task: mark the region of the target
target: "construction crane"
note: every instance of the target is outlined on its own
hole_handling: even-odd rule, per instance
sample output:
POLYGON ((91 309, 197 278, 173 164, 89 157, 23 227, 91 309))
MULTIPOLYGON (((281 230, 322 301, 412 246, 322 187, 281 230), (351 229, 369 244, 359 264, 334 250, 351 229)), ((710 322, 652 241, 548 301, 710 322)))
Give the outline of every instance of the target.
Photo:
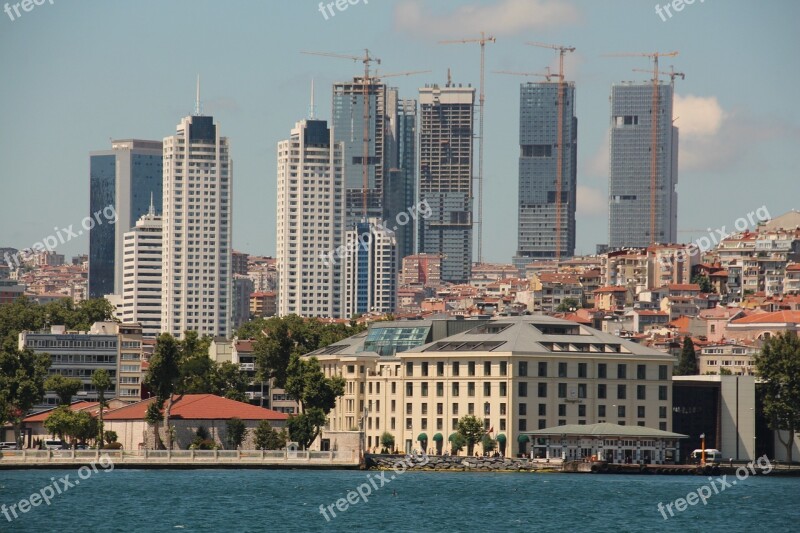
MULTIPOLYGON (((660 71, 657 73, 660 75, 667 76, 671 79, 671 84, 674 88, 675 77, 679 77, 683 80, 685 80, 685 74, 682 72, 677 72, 674 70, 674 66, 670 66, 670 72, 660 71)), ((653 73, 653 71, 646 69, 640 69, 632 69, 634 72, 653 73)))
POLYGON ((564 105, 565 80, 564 67, 564 57, 566 53, 575 51, 575 47, 556 45, 538 42, 526 42, 527 45, 543 48, 547 48, 558 51, 559 55, 559 70, 557 75, 559 82, 557 102, 557 114, 558 118, 557 131, 557 141, 556 150, 557 156, 556 179, 556 214, 555 259, 559 260, 561 256, 562 208, 563 172, 563 165, 564 161, 563 152, 564 139, 563 139, 564 105))
POLYGON ((529 72, 507 71, 492 71, 493 74, 500 74, 522 76, 534 76, 541 77, 545 78, 547 82, 551 82, 551 78, 558 76, 550 72, 550 67, 546 67, 546 73, 529 72))
POLYGON ((304 54, 345 59, 364 63, 364 72, 362 80, 363 114, 363 140, 362 163, 362 193, 363 215, 366 220, 368 214, 369 162, 369 142, 370 138, 369 125, 369 89, 370 85, 378 83, 381 79, 390 77, 405 76, 422 73, 426 73, 431 71, 413 71, 378 75, 377 70, 373 76, 370 72, 372 63, 377 65, 381 63, 380 59, 370 54, 369 49, 365 49, 363 56, 356 56, 325 52, 300 51, 304 54))
MULTIPOLYGON (((660 102, 660 96, 659 91, 661 73, 658 66, 660 57, 674 57, 678 55, 678 50, 673 52, 629 53, 624 53, 606 54, 607 57, 649 57, 653 62, 653 68, 651 72, 653 88, 652 92, 651 115, 651 145, 650 150, 651 154, 650 199, 650 240, 651 244, 656 244, 656 200, 658 149, 658 137, 659 115, 658 111, 660 102)), ((674 76, 681 75, 683 78, 683 73, 671 73, 673 83, 674 81, 674 76)))
POLYGON ((482 248, 482 215, 483 193, 483 171, 484 119, 485 97, 484 83, 485 61, 485 45, 488 43, 496 43, 496 38, 492 36, 487 36, 482 31, 479 38, 439 41, 439 44, 461 44, 476 43, 480 44, 480 66, 479 109, 479 148, 478 175, 477 179, 478 189, 478 216, 474 226, 477 226, 477 255, 478 263, 483 263, 482 248))

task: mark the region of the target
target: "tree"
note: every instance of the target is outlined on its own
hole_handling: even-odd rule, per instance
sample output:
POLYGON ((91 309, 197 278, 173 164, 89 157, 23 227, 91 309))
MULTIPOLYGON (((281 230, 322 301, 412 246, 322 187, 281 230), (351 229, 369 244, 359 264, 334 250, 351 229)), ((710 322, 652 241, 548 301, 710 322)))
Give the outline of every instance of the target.
MULTIPOLYGON (((10 421, 14 427, 15 439, 19 444, 22 425, 22 420, 31 408, 43 399, 45 391, 44 384, 51 361, 49 355, 35 353, 28 349, 20 351, 8 343, 4 343, 0 350, 0 426, 10 421)), ((1 311, 7 306, 0 306, 1 311)))
POLYGON ((100 445, 102 446, 104 431, 104 423, 103 419, 104 415, 105 399, 105 392, 113 387, 113 385, 109 373, 104 369, 96 369, 92 375, 91 381, 97 392, 99 403, 99 413, 98 436, 100 445))
POLYGON ((297 415, 293 415, 288 418, 287 423, 288 434, 290 439, 298 443, 302 448, 307 449, 314 441, 318 435, 321 427, 326 423, 326 415, 321 408, 309 408, 297 415))
POLYGON ((271 426, 268 420, 261 420, 254 431, 254 439, 256 449, 263 450, 276 450, 283 449, 287 440, 285 428, 279 432, 271 426))
MULTIPOLYGON (((163 333, 158 337, 154 351, 150 359, 148 371, 145 378, 145 382, 151 390, 155 392, 156 399, 148 409, 148 413, 154 404, 159 410, 166 404, 163 415, 167 438, 167 449, 171 449, 172 440, 169 425, 170 412, 173 402, 173 396, 182 377, 181 370, 181 350, 178 342, 171 334, 163 333)), ((156 437, 156 445, 161 445, 158 423, 160 419, 152 415, 148 421, 152 420, 156 437)))
POLYGON ((677 367, 674 371, 674 375, 697 375, 699 371, 698 368, 696 354, 694 346, 691 337, 687 336, 684 339, 683 345, 679 360, 679 363, 677 367))
POLYGON ((389 453, 394 449, 395 443, 395 438, 392 434, 385 430, 381 436, 380 441, 383 448, 389 453))
POLYGON ((704 293, 708 293, 715 292, 708 276, 704 274, 698 274, 691 278, 691 283, 696 284, 700 286, 700 291, 704 293))
POLYGON ((118 434, 114 431, 108 430, 110 431, 105 431, 103 434, 104 441, 108 444, 111 444, 118 441, 118 434))
POLYGON ((344 394, 345 381, 342 376, 326 378, 316 357, 302 358, 293 354, 288 368, 285 389, 287 394, 300 404, 300 414, 289 418, 287 425, 290 437, 306 448, 315 440, 319 433, 321 427, 325 424, 328 413, 335 407, 336 399, 344 394))
POLYGON ((236 417, 233 417, 226 422, 226 436, 228 444, 231 448, 236 449, 241 445, 245 438, 247 431, 245 424, 242 420, 236 417))
POLYGON ((214 370, 213 380, 214 389, 213 393, 235 401, 246 402, 247 398, 246 392, 249 384, 249 380, 247 374, 241 370, 239 366, 231 362, 226 361, 216 366, 214 370))
POLYGON ((495 450, 497 445, 497 441, 488 434, 484 434, 481 440, 482 448, 485 453, 490 453, 495 450))
POLYGON ((44 422, 44 426, 52 435, 57 436, 64 441, 71 441, 73 446, 78 443, 86 443, 87 440, 97 436, 97 420, 85 411, 73 411, 68 405, 61 405, 52 412, 44 422))
POLYGON ((768 422, 770 429, 778 431, 778 438, 785 447, 788 462, 792 463, 792 450, 796 431, 800 431, 800 337, 788 331, 768 339, 755 359, 756 368, 759 376, 764 382, 763 387, 764 414, 768 422), (788 432, 786 441, 782 437, 782 432, 788 432))
POLYGON ((262 317, 258 317, 243 324, 234 332, 234 336, 239 339, 255 339, 262 335, 268 320, 262 317))
POLYGON ((557 306, 556 311, 559 312, 568 312, 572 310, 578 309, 582 306, 579 301, 573 298, 566 298, 557 306))
POLYGON ((484 427, 482 422, 472 415, 466 415, 459 420, 457 433, 464 437, 467 447, 467 454, 472 456, 475 443, 480 442, 485 432, 484 427))
POLYGON ((98 420, 85 411, 78 411, 73 413, 72 421, 72 425, 70 429, 70 434, 74 437, 75 441, 73 444, 79 443, 86 444, 87 440, 99 437, 98 436, 98 420))
POLYGON ((467 443, 466 438, 460 433, 458 432, 451 435, 450 439, 451 449, 452 453, 457 454, 462 450, 467 443))
POLYGON ((162 443, 159 431, 159 422, 163 420, 163 415, 161 409, 164 402, 159 402, 157 396, 148 406, 144 418, 147 423, 153 427, 154 433, 154 445, 155 449, 164 449, 163 443, 162 443))
POLYGON ((73 424, 73 412, 67 405, 61 405, 52 411, 43 424, 49 433, 63 441, 66 441, 68 436, 71 435, 73 424))
POLYGON ((73 378, 68 378, 60 374, 53 374, 48 377, 44 384, 45 390, 55 392, 59 398, 59 405, 70 405, 72 402, 72 397, 76 395, 79 390, 82 390, 83 384, 81 380, 73 378))

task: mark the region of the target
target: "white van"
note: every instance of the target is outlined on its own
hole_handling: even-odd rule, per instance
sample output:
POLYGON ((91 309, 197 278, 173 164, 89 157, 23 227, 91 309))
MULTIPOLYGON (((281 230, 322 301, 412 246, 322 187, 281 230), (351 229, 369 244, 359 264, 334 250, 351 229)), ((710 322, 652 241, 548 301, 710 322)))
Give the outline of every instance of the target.
MULTIPOLYGON (((706 463, 720 463, 722 460, 722 455, 720 451, 716 449, 705 449, 705 459, 706 463)), ((693 463, 700 463, 702 459, 703 449, 697 449, 692 452, 690 457, 693 463)))
POLYGON ((19 449, 19 447, 17 443, 13 441, 10 441, 6 442, 0 442, 0 450, 15 450, 19 449))
POLYGON ((43 444, 43 450, 59 450, 67 448, 67 445, 63 441, 59 440, 45 440, 43 444))

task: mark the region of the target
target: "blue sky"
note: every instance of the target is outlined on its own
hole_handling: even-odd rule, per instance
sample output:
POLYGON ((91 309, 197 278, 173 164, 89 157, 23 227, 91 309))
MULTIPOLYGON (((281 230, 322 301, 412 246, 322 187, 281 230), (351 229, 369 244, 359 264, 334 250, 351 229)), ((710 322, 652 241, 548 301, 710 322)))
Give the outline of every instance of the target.
MULTIPOLYGON (((488 261, 509 262, 516 246, 518 97, 521 78, 492 74, 493 70, 541 71, 555 59, 550 51, 522 44, 532 40, 576 46, 567 63, 567 77, 576 81, 579 128, 578 253, 593 253, 595 243, 607 241, 607 140, 610 86, 616 81, 648 78, 632 68, 648 68, 647 58, 602 58, 602 53, 680 50, 678 58, 661 60, 666 71, 671 63, 687 77, 677 82, 676 125, 680 128, 679 239, 687 241, 766 205, 773 216, 800 206, 796 159, 800 145, 800 107, 796 105, 800 74, 799 1, 697 0, 664 22, 656 13, 654 0, 583 1, 517 0, 361 0, 325 20, 316 1, 106 0, 49 0, 13 21, 0 11, 0 199, 0 246, 27 247, 71 223, 77 226, 89 210, 88 152, 110 147, 110 138, 160 139, 174 133, 177 122, 193 110, 196 73, 201 75, 203 110, 213 115, 231 141, 234 163, 234 248, 251 253, 275 255, 276 145, 307 112, 311 77, 315 78, 318 117, 330 117, 331 83, 358 74, 361 64, 300 54, 301 49, 357 55, 367 47, 382 60, 382 72, 432 70, 429 74, 394 79, 403 97, 413 97, 424 83, 443 82, 450 66, 454 81, 478 85, 478 45, 437 45, 439 39, 471 37, 483 29, 498 38, 487 47, 484 256, 488 261)), ((57 249, 68 255, 89 251, 85 235, 57 249)))

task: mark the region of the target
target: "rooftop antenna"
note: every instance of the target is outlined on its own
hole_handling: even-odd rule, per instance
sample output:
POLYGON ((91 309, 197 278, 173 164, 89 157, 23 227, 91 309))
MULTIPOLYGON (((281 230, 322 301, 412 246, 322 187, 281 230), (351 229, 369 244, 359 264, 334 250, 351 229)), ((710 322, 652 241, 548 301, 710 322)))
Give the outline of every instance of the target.
POLYGON ((310 98, 309 117, 310 121, 315 119, 315 99, 314 84, 314 80, 312 77, 311 84, 311 94, 310 98))
POLYGON ((448 66, 447 73, 447 86, 449 87, 452 85, 451 70, 448 66))
POLYGON ((151 190, 151 197, 150 201, 149 212, 148 213, 151 217, 155 215, 154 203, 153 198, 153 193, 151 190))
POLYGON ((195 115, 199 117, 202 113, 200 97, 200 76, 198 73, 196 84, 196 90, 195 115))

